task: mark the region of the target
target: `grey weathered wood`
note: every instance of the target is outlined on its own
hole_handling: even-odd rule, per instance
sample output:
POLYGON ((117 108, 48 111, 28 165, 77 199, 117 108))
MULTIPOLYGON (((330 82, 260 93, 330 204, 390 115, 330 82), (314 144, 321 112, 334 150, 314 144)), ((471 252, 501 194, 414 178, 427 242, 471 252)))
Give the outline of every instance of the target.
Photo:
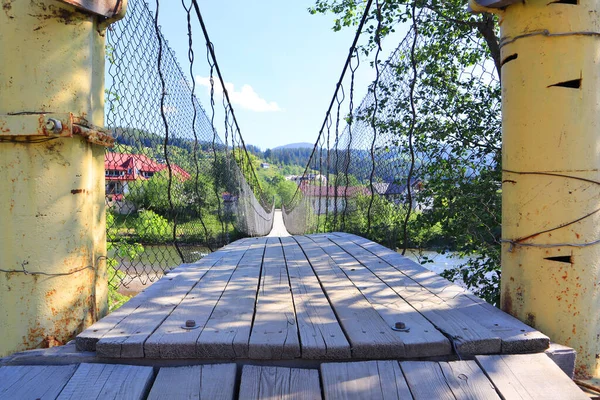
POLYGON ((364 362, 327 363, 321 364, 321 374, 323 385, 323 390, 326 399, 346 399, 350 400, 357 399, 381 400, 412 399, 410 391, 402 373, 396 361, 368 361, 364 362))
POLYGON ((407 361, 405 362, 400 362, 400 365, 413 396, 415 400, 428 400, 432 399, 443 400, 455 400, 455 397, 447 383, 438 362, 423 362, 407 361))
POLYGON ((97 364, 81 364, 75 373, 59 395, 58 400, 95 399, 101 399, 138 400, 143 399, 151 384, 154 375, 152 367, 133 366, 127 365, 97 364))
POLYGON ((164 277, 145 289, 140 293, 128 301, 120 308, 95 323, 77 336, 76 341, 78 351, 95 351, 97 342, 101 339, 116 326, 139 307, 154 296, 172 285, 173 278, 188 270, 191 267, 201 267, 209 265, 213 265, 221 259, 230 250, 234 250, 246 245, 248 239, 243 239, 227 245, 220 249, 221 251, 211 253, 194 263, 190 264, 183 264, 172 270, 164 277))
POLYGON ((302 358, 307 359, 336 359, 347 358, 351 356, 350 346, 324 293, 306 257, 294 239, 289 238, 281 238, 290 279, 300 338, 302 358))
POLYGON ((144 345, 145 355, 149 358, 194 358, 196 354, 196 343, 239 262, 244 254, 240 251, 221 250, 225 255, 212 267, 200 281, 185 297, 182 301, 148 339, 144 345), (199 328, 191 330, 181 328, 187 320, 194 320, 199 328))
POLYGON ((439 364, 450 388, 457 399, 476 400, 499 400, 500 398, 493 385, 479 367, 475 361, 469 360, 467 361, 441 362, 439 364))
POLYGON ((476 360, 497 389, 503 399, 584 400, 588 398, 568 376, 544 353, 536 354, 508 355, 476 356, 476 360))
POLYGON ((334 262, 317 244, 307 237, 296 236, 295 239, 300 245, 307 256, 331 304, 346 335, 352 346, 352 357, 357 358, 380 358, 405 357, 403 342, 394 334, 390 327, 334 262))
POLYGON ((309 370, 279 367, 255 366, 247 365, 243 367, 240 388, 239 399, 244 400, 275 399, 298 400, 312 400, 321 399, 321 393, 319 381, 319 376, 317 370, 309 370))
POLYGON ((155 380, 147 400, 194 399, 229 400, 233 399, 236 382, 236 364, 218 364, 216 365, 210 365, 179 367, 161 368, 155 380))
POLYGON ((369 269, 375 263, 382 263, 373 256, 367 257, 361 254, 368 254, 356 245, 346 240, 332 237, 330 242, 326 237, 315 240, 332 258, 358 288, 380 314, 389 326, 393 326, 398 322, 403 322, 410 330, 406 332, 393 332, 403 341, 407 357, 420 357, 452 354, 451 342, 425 318, 395 292, 383 281, 369 269))
POLYGON ((256 298, 265 243, 266 239, 262 238, 253 240, 250 248, 243 257, 228 283, 196 343, 196 356, 202 358, 248 358, 248 347, 256 298))
POLYGON ((236 364, 218 364, 216 365, 203 365, 202 368, 201 393, 201 399, 211 399, 220 400, 233 399, 237 383, 237 368, 236 364))
MULTIPOLYGON (((172 285, 172 279, 186 270, 189 264, 185 264, 174 269, 170 273, 147 288, 136 296, 132 298, 117 310, 98 321, 79 334, 76 339, 76 343, 78 351, 95 351, 97 342, 113 329, 140 306, 146 302, 159 292, 172 285)), ((217 262, 222 257, 223 253, 219 252, 215 252, 208 255, 197 262, 191 265, 195 266, 206 265, 217 262)))
POLYGON ((10 366, 0 367, 0 399, 31 399, 54 400, 62 390, 74 373, 77 367, 76 365, 66 365, 62 366, 10 366))
POLYGON ((439 297, 432 293, 398 269, 362 248, 345 242, 344 248, 363 262, 375 274, 403 298, 416 310, 426 318, 438 329, 452 338, 453 345, 460 354, 487 354, 501 352, 501 341, 498 336, 468 316, 451 307, 439 297))
POLYGON ((465 289, 447 280, 393 251, 359 236, 336 232, 336 236, 345 238, 363 247, 408 276, 432 293, 445 301, 447 305, 474 320, 480 325, 487 329, 502 340, 501 349, 502 353, 541 352, 549 347, 549 338, 545 335, 470 293, 465 289))
MULTIPOLYGON (((156 289, 149 288, 151 295, 130 314, 128 315, 98 341, 96 345, 97 355, 103 357, 126 358, 144 358, 144 342, 154 331, 170 314, 189 292, 215 263, 214 258, 207 262, 201 262, 197 264, 189 265, 179 270, 178 274, 174 275, 170 274, 160 279, 169 282, 156 289)), ((241 246, 231 251, 242 253, 245 251, 245 247, 241 246)))
POLYGON ((184 366, 186 367, 161 368, 153 384, 147 400, 191 399, 200 399, 200 390, 201 384, 202 366, 184 366))
POLYGON ((254 320, 249 345, 249 357, 255 359, 288 359, 300 357, 300 348, 296 318, 287 270, 279 238, 268 238, 265 250, 260 283, 256 304, 254 320))

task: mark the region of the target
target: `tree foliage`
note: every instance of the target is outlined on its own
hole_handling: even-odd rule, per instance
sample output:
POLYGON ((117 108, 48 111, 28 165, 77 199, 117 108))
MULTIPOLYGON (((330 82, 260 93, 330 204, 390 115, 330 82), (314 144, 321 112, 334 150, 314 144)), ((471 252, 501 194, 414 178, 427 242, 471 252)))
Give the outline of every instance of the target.
MULTIPOLYGON (((433 206, 409 220, 409 233, 431 229, 440 229, 445 242, 461 256, 469 256, 468 264, 444 273, 451 279, 461 279, 476 293, 493 303, 498 304, 500 217, 501 160, 500 81, 498 75, 500 60, 496 19, 491 15, 472 15, 466 11, 466 1, 406 0, 379 1, 379 7, 371 11, 366 26, 367 40, 361 47, 363 57, 372 56, 380 41, 400 27, 409 29, 403 51, 386 67, 393 72, 389 79, 380 79, 372 90, 377 90, 379 113, 375 115, 375 125, 379 134, 394 138, 390 144, 391 152, 413 153, 419 162, 414 166, 414 177, 423 180, 423 189, 416 193, 417 201, 431 201, 433 206), (412 83, 415 90, 409 90, 412 83)), ((335 17, 333 30, 357 25, 366 3, 356 0, 317 0, 311 13, 333 13, 335 17)), ((375 111, 371 106, 359 118, 370 121, 375 111)))

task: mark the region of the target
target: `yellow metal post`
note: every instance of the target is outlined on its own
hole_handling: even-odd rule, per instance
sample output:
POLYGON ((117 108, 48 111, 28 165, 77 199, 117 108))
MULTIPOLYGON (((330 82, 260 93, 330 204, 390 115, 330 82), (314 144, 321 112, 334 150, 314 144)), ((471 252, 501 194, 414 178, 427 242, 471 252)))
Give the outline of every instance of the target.
POLYGON ((88 132, 83 125, 103 125, 104 100, 104 37, 98 26, 99 17, 77 11, 76 7, 54 0, 21 1, 0 0, 0 188, 0 333, 0 357, 16 351, 64 343, 107 312, 107 300, 104 189, 104 146, 92 143, 80 134, 88 132))
POLYGON ((530 0, 508 6, 502 14, 503 154, 503 183, 502 308, 550 336, 553 341, 575 348, 578 354, 576 373, 580 376, 599 376, 600 368, 600 141, 600 1, 564 1, 530 0))

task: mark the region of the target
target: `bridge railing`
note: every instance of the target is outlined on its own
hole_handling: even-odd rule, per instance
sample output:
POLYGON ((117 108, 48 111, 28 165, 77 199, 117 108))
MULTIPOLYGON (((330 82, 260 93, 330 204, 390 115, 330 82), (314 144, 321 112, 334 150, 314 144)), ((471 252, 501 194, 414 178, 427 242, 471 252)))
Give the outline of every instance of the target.
POLYGON ((435 249, 467 257, 463 267, 447 272, 447 276, 466 280, 476 292, 478 287, 489 292, 479 294, 494 302, 497 293, 500 229, 501 145, 500 82, 484 41, 475 31, 455 40, 452 51, 441 53, 445 39, 434 31, 419 32, 419 24, 429 17, 423 10, 397 48, 385 62, 374 61, 377 66, 377 76, 359 106, 353 107, 354 67, 342 83, 344 90, 334 98, 336 106, 328 114, 325 127, 320 133, 305 173, 298 181, 298 189, 292 201, 284 207, 284 218, 288 231, 298 234, 315 232, 342 231, 361 235, 392 248, 435 249), (497 284, 483 287, 483 281, 497 284))
MULTIPOLYGON (((109 28, 107 34, 106 126, 116 134, 116 145, 105 154, 107 217, 108 260, 111 267, 109 280, 113 286, 126 285, 135 279, 144 284, 160 277, 167 270, 182 263, 194 262, 207 253, 241 236, 266 235, 271 228, 273 216, 273 201, 263 196, 243 141, 231 120, 231 105, 225 103, 225 141, 217 134, 213 99, 210 116, 194 95, 195 88, 194 77, 185 73, 160 30, 157 16, 144 0, 130 0, 126 17, 109 28)), ((205 43, 199 32, 197 43, 205 43)), ((207 51, 202 45, 197 53, 207 51)))

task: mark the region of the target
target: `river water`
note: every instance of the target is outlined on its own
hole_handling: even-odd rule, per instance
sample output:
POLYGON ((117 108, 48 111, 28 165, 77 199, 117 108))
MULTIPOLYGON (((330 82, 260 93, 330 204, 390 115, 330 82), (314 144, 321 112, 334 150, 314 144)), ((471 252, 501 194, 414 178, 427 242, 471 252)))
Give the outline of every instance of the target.
MULTIPOLYGON (((426 259, 432 261, 424 263, 422 265, 433 272, 439 274, 445 270, 454 267, 464 264, 469 259, 462 257, 453 257, 454 253, 452 252, 447 252, 443 254, 433 251, 414 249, 407 249, 405 256, 414 261, 420 264, 426 259)), ((403 253, 400 249, 398 252, 403 253)))

